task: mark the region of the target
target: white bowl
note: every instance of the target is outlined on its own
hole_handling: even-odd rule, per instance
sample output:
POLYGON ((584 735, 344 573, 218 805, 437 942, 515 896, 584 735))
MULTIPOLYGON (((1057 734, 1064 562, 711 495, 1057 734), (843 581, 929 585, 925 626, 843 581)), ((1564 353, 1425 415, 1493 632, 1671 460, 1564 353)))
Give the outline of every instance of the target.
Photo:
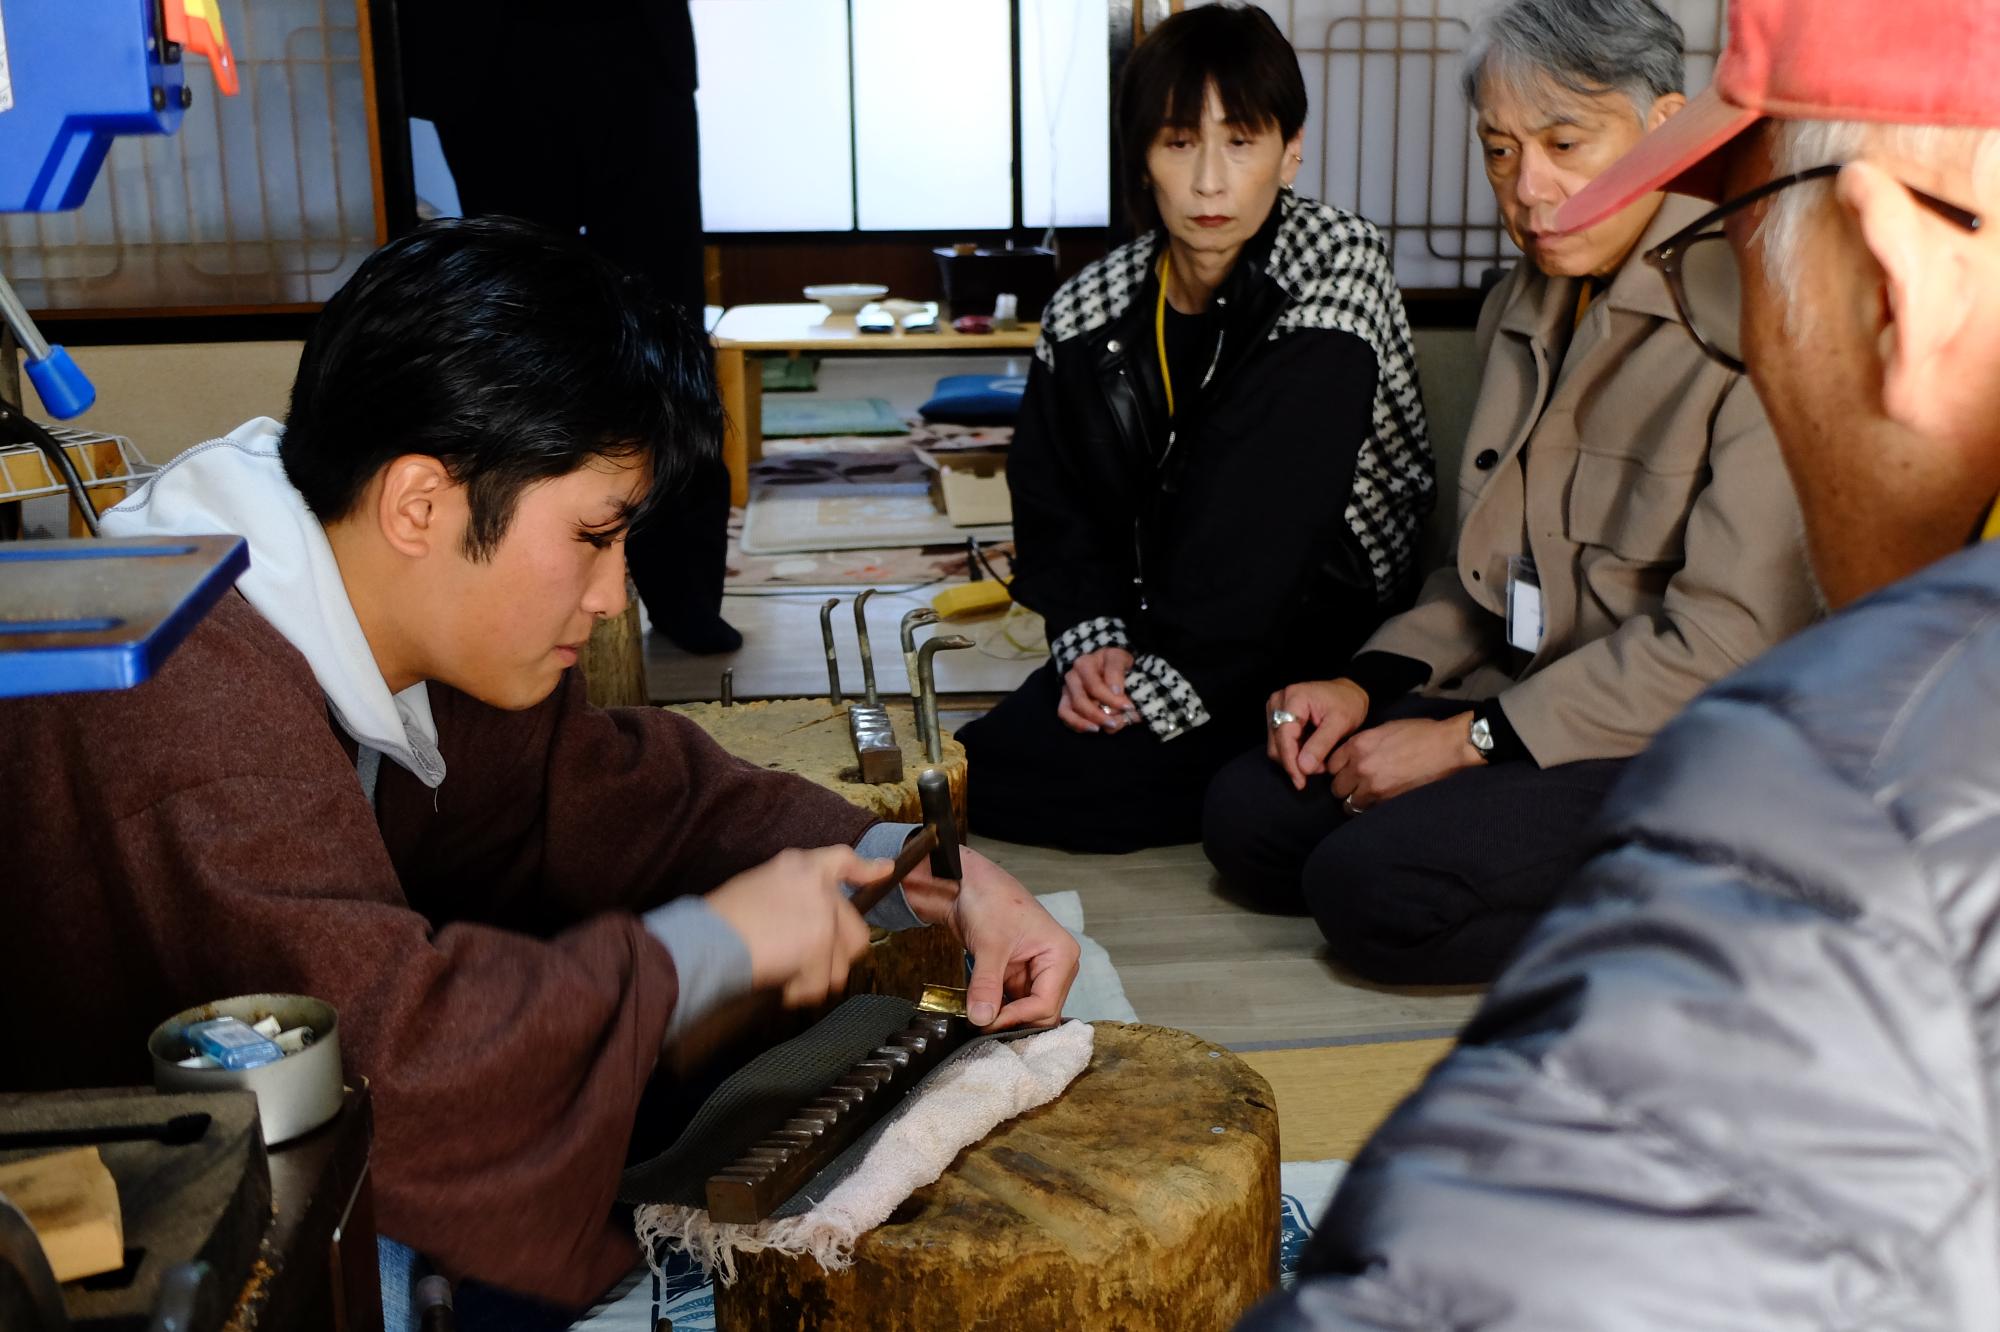
POLYGON ((888 294, 889 288, 880 284, 844 283, 840 284, 824 284, 805 287, 803 292, 809 299, 827 306, 832 313, 850 315, 858 313, 865 305, 888 294))

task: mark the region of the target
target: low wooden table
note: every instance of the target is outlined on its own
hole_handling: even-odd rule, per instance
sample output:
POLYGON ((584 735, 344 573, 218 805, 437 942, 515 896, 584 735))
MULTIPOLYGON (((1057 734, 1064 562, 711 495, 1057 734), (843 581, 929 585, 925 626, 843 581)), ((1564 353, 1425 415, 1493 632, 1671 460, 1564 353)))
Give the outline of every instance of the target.
POLYGON ((750 361, 750 353, 817 354, 965 354, 1032 350, 1039 336, 1039 324, 1028 323, 1009 331, 986 334, 960 334, 941 322, 938 332, 862 334, 853 315, 833 315, 824 304, 799 303, 736 306, 725 311, 713 330, 719 388, 725 415, 723 456, 730 475, 732 504, 747 503, 749 465, 761 456, 761 378, 750 361))

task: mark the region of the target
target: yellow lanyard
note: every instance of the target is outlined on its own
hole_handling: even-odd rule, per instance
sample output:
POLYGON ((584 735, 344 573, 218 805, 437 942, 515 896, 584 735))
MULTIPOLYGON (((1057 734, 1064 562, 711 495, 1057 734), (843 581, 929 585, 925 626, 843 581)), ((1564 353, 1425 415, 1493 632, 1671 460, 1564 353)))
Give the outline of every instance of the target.
POLYGON ((2000 536, 2000 500, 1996 500, 1995 504, 1989 512, 1981 537, 1982 541, 1992 540, 2000 536))
POLYGON ((1170 419, 1174 414, 1174 397, 1169 366, 1165 335, 1167 288, 1170 260, 1170 254, 1163 254, 1159 268, 1159 294, 1156 311, 1156 343, 1167 408, 1170 419))

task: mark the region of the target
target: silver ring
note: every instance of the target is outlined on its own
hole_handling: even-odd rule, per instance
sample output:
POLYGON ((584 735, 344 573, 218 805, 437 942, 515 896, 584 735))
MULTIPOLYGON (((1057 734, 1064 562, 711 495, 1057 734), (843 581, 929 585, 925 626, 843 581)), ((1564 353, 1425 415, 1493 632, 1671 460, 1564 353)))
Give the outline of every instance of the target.
POLYGON ((1351 796, 1343 798, 1343 805, 1348 814, 1353 815, 1358 815, 1365 811, 1362 807, 1358 806, 1354 801, 1351 796))
POLYGON ((1289 710, 1277 709, 1271 712, 1269 716, 1269 722, 1272 729, 1276 729, 1282 726, 1299 722, 1299 718, 1289 710))

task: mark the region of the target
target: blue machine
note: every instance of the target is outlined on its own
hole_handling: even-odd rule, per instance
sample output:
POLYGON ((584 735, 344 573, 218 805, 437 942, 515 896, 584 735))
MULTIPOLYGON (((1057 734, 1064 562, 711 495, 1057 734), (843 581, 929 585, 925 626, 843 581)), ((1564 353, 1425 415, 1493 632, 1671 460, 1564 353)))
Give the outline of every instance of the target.
POLYGON ((247 543, 238 536, 204 536, 174 539, 144 538, 0 542, 0 698, 36 694, 125 688, 146 680, 248 567, 247 543))
POLYGON ((162 7, 150 0, 12 0, 0 7, 0 41, 11 76, 13 104, 0 135, 0 212, 62 212, 83 206, 114 138, 122 134, 172 134, 178 130, 190 97, 184 56, 167 41, 162 7))
MULTIPOLYGON (((190 50, 206 55, 225 94, 236 92, 235 67, 212 0, 5 0, 0 10, 0 212, 47 212, 73 209, 84 204, 116 135, 175 133, 191 100, 185 61, 190 50)), ((0 545, 0 696, 127 687, 145 680, 247 567, 247 547, 240 537, 222 536, 173 541, 22 542, 0 545)), ((26 371, 49 413, 60 420, 79 415, 94 402, 94 389, 62 348, 47 343, 4 278, 0 275, 0 316, 26 351, 26 371)), ((97 531, 95 508, 60 445, 23 413, 0 401, 0 444, 33 443, 63 480, 92 534, 97 531)))

